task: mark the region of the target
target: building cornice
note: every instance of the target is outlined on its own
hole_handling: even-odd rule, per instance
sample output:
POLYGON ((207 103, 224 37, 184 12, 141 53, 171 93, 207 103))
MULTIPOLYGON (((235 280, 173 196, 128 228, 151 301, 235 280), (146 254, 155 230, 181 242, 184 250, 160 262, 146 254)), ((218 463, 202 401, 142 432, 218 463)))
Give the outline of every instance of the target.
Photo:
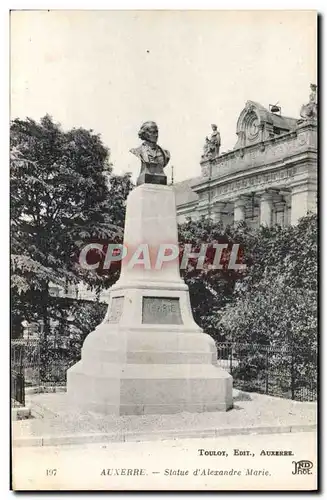
POLYGON ((313 124, 304 124, 298 131, 287 134, 288 140, 272 139, 265 142, 269 143, 267 147, 261 148, 250 146, 246 148, 247 154, 241 158, 237 158, 234 153, 221 157, 219 166, 217 163, 211 165, 211 176, 204 175, 201 181, 192 186, 193 191, 198 192, 217 182, 228 182, 237 174, 244 176, 262 168, 267 168, 267 165, 278 167, 291 161, 295 162, 300 160, 303 155, 307 155, 308 158, 312 156, 316 162, 317 156, 317 139, 313 124))

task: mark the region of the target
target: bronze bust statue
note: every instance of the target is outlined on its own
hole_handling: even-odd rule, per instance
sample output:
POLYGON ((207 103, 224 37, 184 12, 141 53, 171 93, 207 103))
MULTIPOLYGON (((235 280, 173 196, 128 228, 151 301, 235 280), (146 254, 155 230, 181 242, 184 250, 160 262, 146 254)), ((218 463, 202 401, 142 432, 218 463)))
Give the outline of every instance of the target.
POLYGON ((152 121, 143 122, 138 134, 143 141, 141 145, 137 148, 132 149, 129 151, 141 160, 141 170, 137 181, 137 185, 140 185, 144 183, 160 184, 167 185, 167 177, 164 172, 164 168, 168 163, 170 159, 170 155, 169 151, 163 149, 157 144, 158 136, 158 127, 156 123, 152 121))

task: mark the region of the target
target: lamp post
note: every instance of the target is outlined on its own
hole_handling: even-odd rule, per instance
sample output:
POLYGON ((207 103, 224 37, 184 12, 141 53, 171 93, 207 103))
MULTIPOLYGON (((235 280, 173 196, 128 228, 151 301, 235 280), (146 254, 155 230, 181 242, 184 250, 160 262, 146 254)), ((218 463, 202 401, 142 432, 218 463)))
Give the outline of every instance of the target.
POLYGON ((175 184, 174 183, 174 165, 172 165, 171 168, 171 185, 175 184))

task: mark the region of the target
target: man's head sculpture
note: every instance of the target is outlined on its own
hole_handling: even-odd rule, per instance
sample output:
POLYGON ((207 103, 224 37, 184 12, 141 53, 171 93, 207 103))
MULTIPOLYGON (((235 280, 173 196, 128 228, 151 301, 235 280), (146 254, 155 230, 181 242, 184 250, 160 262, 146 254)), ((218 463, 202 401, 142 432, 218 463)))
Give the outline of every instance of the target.
POLYGON ((146 183, 167 185, 167 178, 163 170, 170 160, 170 155, 169 151, 162 149, 157 143, 159 133, 157 124, 152 121, 145 121, 142 125, 138 133, 139 138, 144 141, 141 146, 130 150, 130 152, 137 156, 141 161, 141 169, 140 174, 137 180, 137 185, 146 183))
POLYGON ((142 124, 142 125, 139 131, 138 136, 143 140, 152 143, 156 144, 157 142, 159 133, 157 124, 155 122, 151 121, 147 121, 142 124))

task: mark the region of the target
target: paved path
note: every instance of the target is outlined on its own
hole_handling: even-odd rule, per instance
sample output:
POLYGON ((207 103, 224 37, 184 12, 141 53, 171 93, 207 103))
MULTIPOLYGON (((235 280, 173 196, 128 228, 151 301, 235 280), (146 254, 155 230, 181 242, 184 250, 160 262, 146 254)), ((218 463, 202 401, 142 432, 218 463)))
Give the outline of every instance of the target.
POLYGON ((13 476, 15 489, 28 489, 47 490, 56 489, 139 490, 179 490, 196 489, 200 490, 285 489, 315 489, 317 467, 316 448, 316 432, 303 432, 295 434, 231 436, 209 439, 189 439, 146 442, 104 443, 73 446, 16 448, 13 452, 13 476), (295 467, 294 463, 301 460, 311 461, 313 465, 309 475, 293 474, 295 467), (283 452, 287 454, 269 456, 261 453, 265 451, 283 452), (216 455, 205 454, 210 451, 215 451, 216 455))

